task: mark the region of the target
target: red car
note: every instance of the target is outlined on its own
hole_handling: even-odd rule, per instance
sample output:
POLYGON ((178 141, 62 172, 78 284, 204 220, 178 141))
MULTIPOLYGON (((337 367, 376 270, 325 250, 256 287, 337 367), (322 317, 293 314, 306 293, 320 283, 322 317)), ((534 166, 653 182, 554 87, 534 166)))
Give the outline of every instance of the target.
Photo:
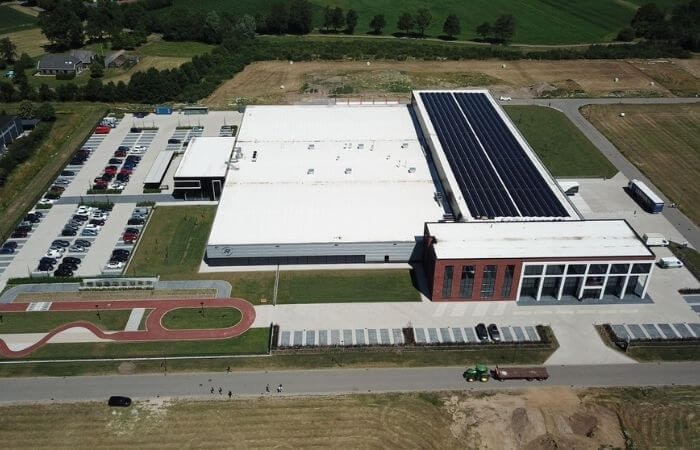
POLYGON ((114 175, 117 173, 117 169, 111 166, 107 166, 109 167, 105 167, 104 172, 105 173, 107 174, 114 175))
POLYGON ((130 175, 134 172, 132 171, 134 170, 126 168, 122 168, 119 173, 123 175, 130 175))
POLYGON ((94 133, 97 134, 108 134, 111 130, 111 128, 107 126, 98 126, 97 128, 96 126, 94 133))
POLYGON ((138 236, 138 235, 131 233, 124 233, 123 237, 122 235, 122 240, 126 243, 133 243, 137 240, 138 236))

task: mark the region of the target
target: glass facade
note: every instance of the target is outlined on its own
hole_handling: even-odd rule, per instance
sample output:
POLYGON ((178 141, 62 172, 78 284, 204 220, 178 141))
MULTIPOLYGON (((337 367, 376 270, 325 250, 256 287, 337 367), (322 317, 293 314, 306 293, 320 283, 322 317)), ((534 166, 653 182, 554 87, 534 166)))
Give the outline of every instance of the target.
POLYGON ((492 298, 494 293, 497 273, 497 266, 493 265, 484 265, 481 287, 481 298, 492 298))
POLYGON ((548 264, 525 264, 523 270, 523 276, 520 287, 519 298, 556 300, 569 299, 584 299, 621 298, 628 296, 643 297, 646 293, 650 273, 652 269, 652 264, 639 262, 617 263, 613 264, 605 263, 585 263, 567 264, 559 262, 548 264))
POLYGON ((515 265, 509 265, 505 267, 503 283, 501 291, 501 296, 504 298, 511 296, 512 285, 515 269, 515 265))
POLYGON ((475 266, 463 266, 462 268, 460 280, 460 298, 472 298, 474 280, 475 272, 475 266))

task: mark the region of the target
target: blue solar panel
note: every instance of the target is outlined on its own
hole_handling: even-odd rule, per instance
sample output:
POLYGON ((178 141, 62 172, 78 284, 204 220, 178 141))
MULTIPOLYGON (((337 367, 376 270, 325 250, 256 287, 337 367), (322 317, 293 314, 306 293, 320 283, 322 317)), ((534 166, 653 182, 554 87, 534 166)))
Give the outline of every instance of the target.
POLYGON ((471 214, 475 217, 490 217, 515 216, 519 215, 505 188, 499 179, 497 174, 480 145, 464 116, 461 112, 452 95, 448 93, 420 93, 423 101, 444 152, 471 214))
POLYGON ((484 93, 445 93, 420 93, 421 97, 447 159, 472 216, 477 217, 565 217, 569 215, 546 181, 488 99, 484 93))
POLYGON ((456 93, 455 97, 470 124, 483 147, 499 174, 508 191, 515 202, 522 216, 531 217, 568 217, 568 214, 530 158, 521 146, 485 94, 481 93, 456 93))

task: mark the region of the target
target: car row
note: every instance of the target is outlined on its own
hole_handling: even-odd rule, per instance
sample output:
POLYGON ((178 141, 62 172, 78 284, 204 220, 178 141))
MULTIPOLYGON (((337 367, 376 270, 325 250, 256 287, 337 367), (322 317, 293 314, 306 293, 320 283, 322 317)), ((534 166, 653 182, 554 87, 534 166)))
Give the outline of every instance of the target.
POLYGON ((126 155, 132 150, 125 146, 120 146, 114 153, 113 157, 109 159, 108 164, 104 169, 102 174, 93 180, 93 189, 98 190, 104 190, 108 189, 117 190, 123 190, 130 179, 131 175, 141 160, 141 157, 133 154, 126 155))
POLYGON ((490 324, 487 326, 483 323, 476 325, 475 330, 478 339, 483 342, 488 342, 489 340, 493 342, 500 342, 501 340, 500 333, 496 324, 490 324))
POLYGON ((28 238, 31 233, 36 225, 43 219, 44 215, 41 211, 32 211, 27 214, 20 223, 15 228, 12 233, 10 237, 14 239, 19 239, 28 238))
POLYGON ((147 220, 150 210, 148 207, 135 207, 121 236, 121 241, 116 248, 114 248, 110 257, 104 268, 106 271, 119 271, 123 270, 127 263, 132 251, 130 247, 137 241, 147 220))

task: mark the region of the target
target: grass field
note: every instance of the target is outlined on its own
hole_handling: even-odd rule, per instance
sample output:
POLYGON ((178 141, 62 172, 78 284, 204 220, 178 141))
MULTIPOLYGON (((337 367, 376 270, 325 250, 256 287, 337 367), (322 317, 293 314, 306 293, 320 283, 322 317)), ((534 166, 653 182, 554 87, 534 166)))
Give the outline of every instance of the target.
MULTIPOLYGON (((320 28, 325 5, 340 6, 346 11, 352 8, 358 12, 360 18, 355 34, 363 34, 369 31, 369 22, 375 14, 385 14, 387 26, 383 33, 390 34, 397 31, 396 24, 398 16, 404 11, 413 12, 422 7, 428 7, 434 19, 425 34, 435 37, 441 35, 443 22, 449 13, 455 13, 460 18, 462 31, 459 39, 475 39, 475 27, 484 21, 493 22, 499 15, 507 13, 514 15, 517 24, 514 42, 533 44, 570 44, 611 41, 620 29, 628 25, 634 13, 634 6, 624 2, 604 0, 582 0, 574 2, 560 2, 545 0, 515 1, 509 0, 475 0, 468 2, 457 0, 426 1, 422 0, 405 0, 399 4, 386 0, 369 1, 363 0, 312 0, 315 26, 320 28)), ((193 3, 187 0, 176 0, 175 5, 201 11, 205 13, 213 9, 236 14, 247 13, 253 15, 257 13, 266 14, 274 0, 241 0, 232 4, 225 0, 202 0, 193 3)))
POLYGON ((168 312, 161 318, 161 324, 168 329, 210 329, 231 327, 237 324, 241 319, 241 312, 233 308, 204 308, 203 310, 198 308, 179 308, 168 312))
POLYGON ((100 317, 93 311, 47 312, 14 312, 1 314, 3 317, 0 323, 0 334, 7 333, 29 333, 48 332, 61 325, 72 322, 79 321, 86 321, 94 324, 103 330, 112 331, 116 331, 123 330, 126 325, 131 311, 129 310, 111 310, 109 311, 100 311, 100 317))
POLYGON ((589 105, 581 109, 585 116, 634 164, 673 202, 696 224, 700 224, 700 147, 700 103, 686 105, 589 105), (619 117, 621 112, 625 112, 625 118, 619 117))
MULTIPOLYGON (((198 273, 211 226, 217 208, 212 206, 177 207, 156 207, 137 249, 127 269, 127 275, 160 275, 163 280, 186 279, 219 279, 229 281, 233 288, 232 295, 243 298, 255 304, 272 301, 274 285, 274 272, 239 273, 235 272, 207 273, 198 273)), ((419 301, 419 293, 414 287, 410 271, 406 270, 376 271, 368 270, 352 271, 315 271, 281 272, 278 290, 278 303, 342 302, 347 301, 419 301)))
MULTIPOLYGON (((264 354, 268 352, 269 334, 269 328, 251 328, 242 335, 235 338, 220 340, 186 341, 137 342, 59 343, 48 344, 27 356, 22 360, 41 359, 71 359, 104 358, 152 357, 175 356, 247 355, 264 354)), ((77 365, 89 366, 86 362, 77 365)))
POLYGON ((550 108, 535 106, 505 106, 506 111, 526 139, 552 174, 556 177, 605 177, 610 178, 618 172, 615 168, 563 113, 550 108))
MULTIPOLYGON (((7 236, 26 210, 33 206, 63 167, 72 154, 88 136, 100 117, 108 110, 105 105, 96 103, 55 103, 57 119, 47 139, 29 160, 20 165, 13 171, 4 187, 0 191, 0 237, 7 236)), ((12 112, 8 106, 7 113, 12 112)))
POLYGON ((3 34, 35 27, 36 25, 36 18, 18 11, 17 10, 6 5, 0 5, 0 35, 3 34))
POLYGON ((37 57, 45 53, 44 46, 49 43, 48 39, 43 35, 40 28, 32 28, 1 35, 2 38, 7 37, 17 46, 17 54, 27 53, 30 57, 37 57))
POLYGON ((194 401, 157 399, 147 402, 137 402, 130 408, 108 408, 106 403, 40 404, 0 407, 0 432, 13 448, 94 448, 104 446, 106 442, 115 447, 177 447, 188 446, 225 448, 240 443, 249 448, 277 447, 308 448, 624 448, 696 448, 699 444, 697 417, 700 408, 698 388, 667 388, 605 389, 534 388, 529 390, 469 392, 365 394, 307 397, 269 397, 259 399, 194 401))
POLYGON ((689 271, 694 275, 696 279, 700 280, 700 253, 695 249, 688 247, 683 247, 676 243, 670 243, 669 248, 673 253, 673 254, 681 260, 689 271))
POLYGON ((152 40, 138 49, 138 53, 142 55, 164 57, 190 58, 196 55, 210 52, 215 47, 213 45, 197 42, 174 42, 159 40, 152 40))

